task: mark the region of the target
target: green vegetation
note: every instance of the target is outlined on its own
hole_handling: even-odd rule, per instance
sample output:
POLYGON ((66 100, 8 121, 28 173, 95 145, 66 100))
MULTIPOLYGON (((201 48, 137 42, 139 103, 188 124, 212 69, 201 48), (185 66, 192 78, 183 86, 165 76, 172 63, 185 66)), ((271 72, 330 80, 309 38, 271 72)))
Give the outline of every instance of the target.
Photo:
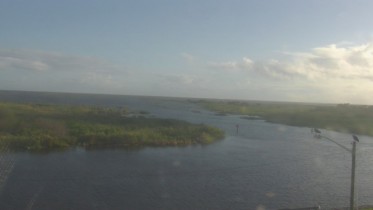
POLYGON ((258 116, 269 122, 278 123, 289 125, 322 128, 341 132, 368 135, 373 137, 373 106, 343 104, 335 105, 316 105, 281 103, 258 103, 250 102, 228 101, 220 101, 204 100, 195 102, 208 109, 216 112, 220 115, 229 114, 238 114, 251 116, 252 120, 256 118, 252 116, 258 116))
POLYGON ((132 113, 124 108, 111 108, 80 106, 52 105, 30 104, 0 103, 0 144, 16 150, 45 151, 60 149, 77 146, 82 146, 87 148, 120 147, 167 146, 179 146, 195 144, 207 144, 224 137, 224 133, 219 129, 205 125, 197 125, 177 120, 148 118, 144 117, 145 112, 132 113))

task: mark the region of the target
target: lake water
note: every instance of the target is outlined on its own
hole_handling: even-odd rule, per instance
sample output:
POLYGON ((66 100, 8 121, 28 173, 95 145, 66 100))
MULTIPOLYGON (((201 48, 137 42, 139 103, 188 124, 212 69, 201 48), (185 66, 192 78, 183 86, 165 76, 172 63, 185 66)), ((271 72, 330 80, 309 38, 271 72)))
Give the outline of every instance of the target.
MULTIPOLYGON (((309 128, 301 128, 268 123, 260 120, 246 120, 236 116, 218 116, 182 99, 124 96, 11 92, 0 92, 0 101, 17 101, 43 103, 87 104, 109 106, 125 106, 138 110, 145 110, 157 117, 179 119, 195 123, 204 123, 218 127, 226 131, 226 138, 211 145, 201 146, 154 148, 147 148, 136 150, 99 150, 87 151, 80 148, 46 154, 16 153, 2 152, 0 159, 0 176, 1 180, 0 209, 270 209, 303 207, 320 205, 324 207, 349 206, 350 173, 351 155, 337 145, 326 140, 313 138, 309 128), (235 127, 236 123, 240 125, 238 135, 235 127)), ((373 138, 361 136, 358 146, 356 191, 359 205, 373 203, 373 138)), ((323 130, 323 134, 350 148, 352 136, 323 130)))

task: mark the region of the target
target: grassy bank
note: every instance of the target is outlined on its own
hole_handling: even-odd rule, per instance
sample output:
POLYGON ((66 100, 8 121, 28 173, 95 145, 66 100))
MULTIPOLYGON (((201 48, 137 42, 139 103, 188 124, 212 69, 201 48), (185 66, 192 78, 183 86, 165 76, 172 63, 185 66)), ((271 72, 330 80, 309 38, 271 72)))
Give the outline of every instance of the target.
POLYGON ((204 100, 195 102, 208 109, 216 112, 220 115, 229 114, 236 114, 252 116, 259 116, 269 122, 278 123, 295 126, 315 127, 348 133, 352 133, 373 136, 373 106, 343 104, 337 105, 310 105, 302 104, 270 103, 227 101, 216 101, 204 100))
POLYGON ((118 147, 169 146, 179 146, 197 144, 207 144, 224 137, 224 133, 219 129, 205 125, 197 125, 178 120, 158 119, 144 117, 145 112, 133 113, 124 108, 111 108, 79 106, 31 104, 0 103, 0 144, 16 150, 25 150, 38 151, 60 149, 77 146, 83 146, 89 148, 118 147))

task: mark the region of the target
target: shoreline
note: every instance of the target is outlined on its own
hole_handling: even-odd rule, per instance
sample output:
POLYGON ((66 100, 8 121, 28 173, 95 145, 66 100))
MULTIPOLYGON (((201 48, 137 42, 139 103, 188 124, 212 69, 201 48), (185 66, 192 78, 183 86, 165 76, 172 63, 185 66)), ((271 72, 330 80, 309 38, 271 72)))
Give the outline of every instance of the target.
POLYGON ((194 103, 208 110, 215 112, 216 115, 221 116, 231 114, 242 115, 241 119, 254 120, 261 119, 267 122, 287 125, 291 126, 317 128, 335 131, 345 133, 373 136, 373 106, 342 104, 324 106, 326 105, 294 104, 287 104, 279 103, 275 104, 261 103, 251 103, 231 101, 220 101, 202 100, 194 103))

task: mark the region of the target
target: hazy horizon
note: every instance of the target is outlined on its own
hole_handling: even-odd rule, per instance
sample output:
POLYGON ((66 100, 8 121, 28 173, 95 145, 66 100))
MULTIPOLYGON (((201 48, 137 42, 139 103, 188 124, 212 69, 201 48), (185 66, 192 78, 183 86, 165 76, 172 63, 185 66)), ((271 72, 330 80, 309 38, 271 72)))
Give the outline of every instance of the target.
POLYGON ((2 0, 0 6, 0 89, 14 90, 133 95, 199 98, 317 103, 330 103, 373 104, 373 23, 372 2, 368 0, 351 1, 347 0, 283 1, 238 0, 174 1, 167 0, 155 1, 146 0, 134 1, 130 0, 122 1, 115 0, 86 2, 81 0, 51 1, 46 0, 26 1, 2 0))
MULTIPOLYGON (((0 89, 0 93, 3 92, 9 92, 11 95, 13 91, 14 92, 32 93, 41 94, 61 94, 84 95, 103 95, 112 96, 137 97, 141 97, 168 98, 172 99, 189 100, 207 100, 226 101, 249 102, 253 102, 258 103, 256 102, 265 103, 293 104, 324 105, 330 105, 347 104, 345 103, 328 103, 316 102, 282 101, 273 101, 267 100, 245 99, 236 99, 224 98, 194 97, 173 96, 155 95, 147 95, 121 94, 101 93, 79 92, 68 92, 48 91, 44 91, 22 90, 10 90, 0 89)), ((357 105, 370 106, 370 104, 354 104, 346 103, 352 105, 357 105)), ((5 101, 7 101, 6 98, 5 101)))

